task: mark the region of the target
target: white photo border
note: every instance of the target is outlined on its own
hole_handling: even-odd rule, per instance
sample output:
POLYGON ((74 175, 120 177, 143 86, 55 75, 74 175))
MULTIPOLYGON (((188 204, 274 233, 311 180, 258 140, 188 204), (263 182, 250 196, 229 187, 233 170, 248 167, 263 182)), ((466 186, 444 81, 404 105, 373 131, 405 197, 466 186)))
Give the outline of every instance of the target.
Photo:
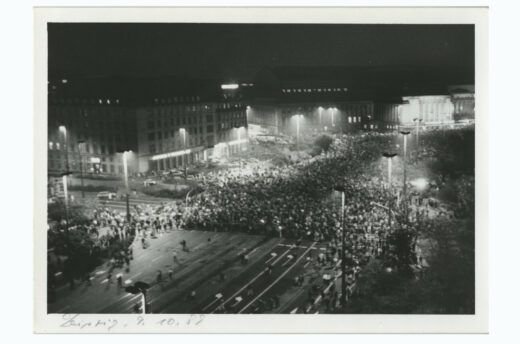
POLYGON ((281 7, 205 7, 191 8, 187 7, 79 8, 63 8, 39 7, 34 9, 34 240, 34 332, 39 333, 488 333, 488 228, 489 224, 488 179, 489 144, 488 131, 489 120, 488 111, 488 9, 484 7, 281 7), (144 316, 115 314, 109 315, 83 314, 47 314, 46 265, 47 240, 46 235, 47 131, 47 27, 48 22, 136 22, 151 23, 155 22, 232 23, 284 23, 405 24, 475 24, 476 169, 475 272, 475 315, 237 315, 174 315, 148 314, 144 316))

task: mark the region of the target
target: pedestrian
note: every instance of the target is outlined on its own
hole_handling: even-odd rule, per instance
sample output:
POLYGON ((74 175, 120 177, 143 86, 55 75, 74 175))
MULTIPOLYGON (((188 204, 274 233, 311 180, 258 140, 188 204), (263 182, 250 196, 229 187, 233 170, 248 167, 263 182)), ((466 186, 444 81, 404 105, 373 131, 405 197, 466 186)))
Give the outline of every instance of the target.
POLYGON ((173 270, 171 267, 168 272, 168 275, 171 282, 173 279, 173 270))
POLYGON ((118 289, 123 288, 122 274, 118 274, 117 277, 117 285, 118 289))
POLYGON ((146 242, 144 237, 141 238, 142 248, 145 249, 146 249, 146 242))

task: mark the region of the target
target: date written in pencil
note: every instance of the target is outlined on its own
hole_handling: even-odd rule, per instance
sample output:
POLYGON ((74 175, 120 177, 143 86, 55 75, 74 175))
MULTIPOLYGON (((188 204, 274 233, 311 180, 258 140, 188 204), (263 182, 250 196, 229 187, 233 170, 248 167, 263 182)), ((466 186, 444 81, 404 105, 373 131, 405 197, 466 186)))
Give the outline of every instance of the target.
POLYGON ((166 327, 176 328, 189 327, 195 327, 200 325, 204 320, 205 316, 202 314, 196 314, 185 316, 158 318, 149 318, 141 315, 134 318, 123 317, 119 318, 115 317, 99 318, 94 318, 88 315, 76 314, 64 314, 62 317, 62 321, 59 327, 80 330, 86 330, 90 329, 111 331, 127 329, 138 327, 140 328, 149 326, 151 330, 155 327, 163 328, 166 327))

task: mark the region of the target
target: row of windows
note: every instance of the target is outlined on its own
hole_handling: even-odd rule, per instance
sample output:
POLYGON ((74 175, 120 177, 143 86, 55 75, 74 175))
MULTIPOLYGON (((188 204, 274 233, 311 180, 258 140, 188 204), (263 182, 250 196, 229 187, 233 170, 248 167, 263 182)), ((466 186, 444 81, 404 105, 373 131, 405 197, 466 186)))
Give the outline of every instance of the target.
POLYGON ((155 98, 154 101, 155 104, 162 104, 176 102, 192 102, 199 101, 201 100, 200 96, 179 96, 177 97, 159 98, 155 98))
POLYGON ((353 117, 349 116, 348 119, 348 123, 354 123, 361 122, 361 116, 355 116, 353 117))
POLYGON ((319 92, 317 93, 336 92, 346 92, 349 90, 346 88, 307 88, 301 89, 302 88, 293 89, 295 88, 291 89, 282 89, 283 94, 284 93, 312 93, 319 92))

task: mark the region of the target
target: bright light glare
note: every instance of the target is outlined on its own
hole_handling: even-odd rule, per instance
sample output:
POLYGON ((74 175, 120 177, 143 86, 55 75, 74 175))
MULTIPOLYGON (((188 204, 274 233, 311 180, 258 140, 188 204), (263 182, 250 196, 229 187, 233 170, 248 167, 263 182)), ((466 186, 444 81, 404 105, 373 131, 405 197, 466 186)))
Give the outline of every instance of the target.
POLYGON ((424 190, 426 189, 428 185, 428 181, 424 178, 419 178, 410 182, 413 186, 420 190, 424 190))
POLYGON ((222 84, 221 87, 223 90, 229 90, 238 89, 239 85, 237 84, 222 84))

